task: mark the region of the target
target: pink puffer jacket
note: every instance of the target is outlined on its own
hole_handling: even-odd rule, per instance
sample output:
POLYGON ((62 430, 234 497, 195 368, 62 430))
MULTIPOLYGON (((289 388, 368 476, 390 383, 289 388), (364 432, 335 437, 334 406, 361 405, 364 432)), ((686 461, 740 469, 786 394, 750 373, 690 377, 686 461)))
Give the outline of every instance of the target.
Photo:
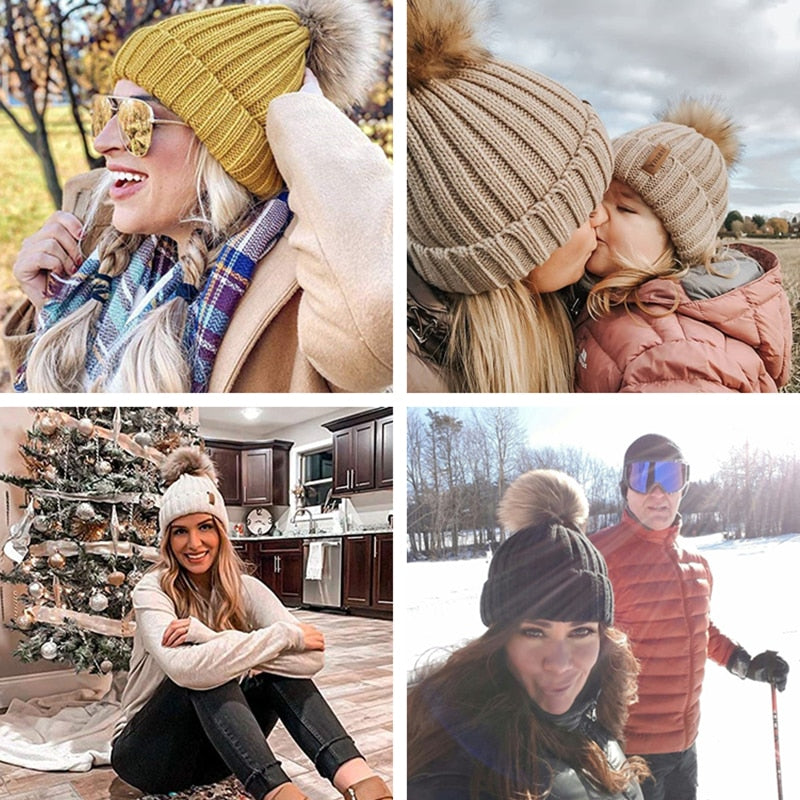
POLYGON ((609 316, 594 321, 584 311, 575 330, 577 356, 576 392, 774 392, 787 382, 790 370, 792 335, 789 303, 782 285, 780 264, 776 255, 760 247, 739 244, 731 246, 731 255, 743 265, 743 274, 747 272, 747 257, 758 262, 764 274, 738 285, 735 272, 729 280, 734 287, 711 297, 690 296, 683 285, 664 279, 654 279, 640 286, 638 297, 651 313, 646 313, 637 308, 616 310, 609 316), (670 314, 676 295, 678 299, 678 308, 670 314))

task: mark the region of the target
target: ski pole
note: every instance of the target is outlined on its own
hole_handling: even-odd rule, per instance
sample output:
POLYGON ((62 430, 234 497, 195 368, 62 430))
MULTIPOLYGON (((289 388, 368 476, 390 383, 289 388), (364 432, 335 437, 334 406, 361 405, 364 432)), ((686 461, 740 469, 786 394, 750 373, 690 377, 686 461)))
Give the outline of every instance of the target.
POLYGON ((774 738, 776 772, 778 791, 778 800, 783 800, 782 785, 782 779, 780 757, 778 720, 777 707, 777 692, 775 684, 771 682, 772 711, 774 738))

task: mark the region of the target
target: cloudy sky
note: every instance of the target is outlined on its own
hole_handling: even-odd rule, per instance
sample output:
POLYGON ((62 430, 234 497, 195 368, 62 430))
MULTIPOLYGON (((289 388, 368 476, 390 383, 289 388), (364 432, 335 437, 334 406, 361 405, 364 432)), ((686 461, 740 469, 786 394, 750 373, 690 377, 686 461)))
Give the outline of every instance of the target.
POLYGON ((800 2, 793 0, 555 0, 494 0, 487 45, 498 55, 551 76, 594 105, 613 136, 654 121, 667 102, 684 95, 719 98, 741 127, 745 151, 731 182, 730 206, 746 213, 800 213, 800 2))

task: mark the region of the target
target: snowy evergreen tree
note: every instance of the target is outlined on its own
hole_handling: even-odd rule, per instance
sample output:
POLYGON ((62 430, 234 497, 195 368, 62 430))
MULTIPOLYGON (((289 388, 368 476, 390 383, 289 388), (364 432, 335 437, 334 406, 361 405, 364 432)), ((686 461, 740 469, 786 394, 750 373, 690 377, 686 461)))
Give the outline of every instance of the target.
POLYGON ((3 551, 15 564, 0 579, 24 587, 16 614, 8 625, 26 636, 13 653, 25 663, 45 658, 71 664, 79 671, 104 672, 128 669, 134 624, 131 601, 131 590, 157 555, 157 502, 162 489, 159 466, 166 453, 181 445, 198 443, 196 425, 188 421, 186 410, 175 408, 111 408, 34 409, 35 419, 20 450, 29 470, 28 476, 0 475, 0 480, 26 489, 27 503, 22 518, 13 525, 3 551))

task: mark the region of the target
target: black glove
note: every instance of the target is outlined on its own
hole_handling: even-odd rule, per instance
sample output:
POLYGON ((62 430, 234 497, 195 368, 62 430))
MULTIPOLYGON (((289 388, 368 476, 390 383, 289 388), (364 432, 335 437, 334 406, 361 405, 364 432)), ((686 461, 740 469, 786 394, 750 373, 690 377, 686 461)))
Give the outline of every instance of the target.
POLYGON ((789 664, 775 652, 767 650, 753 657, 747 669, 746 677, 753 680, 773 683, 779 691, 783 691, 786 687, 789 664))
POLYGON ((786 687, 789 664, 774 651, 766 651, 751 658, 744 648, 738 647, 734 650, 725 667, 732 673, 743 679, 745 678, 774 684, 779 691, 783 691, 786 687))

